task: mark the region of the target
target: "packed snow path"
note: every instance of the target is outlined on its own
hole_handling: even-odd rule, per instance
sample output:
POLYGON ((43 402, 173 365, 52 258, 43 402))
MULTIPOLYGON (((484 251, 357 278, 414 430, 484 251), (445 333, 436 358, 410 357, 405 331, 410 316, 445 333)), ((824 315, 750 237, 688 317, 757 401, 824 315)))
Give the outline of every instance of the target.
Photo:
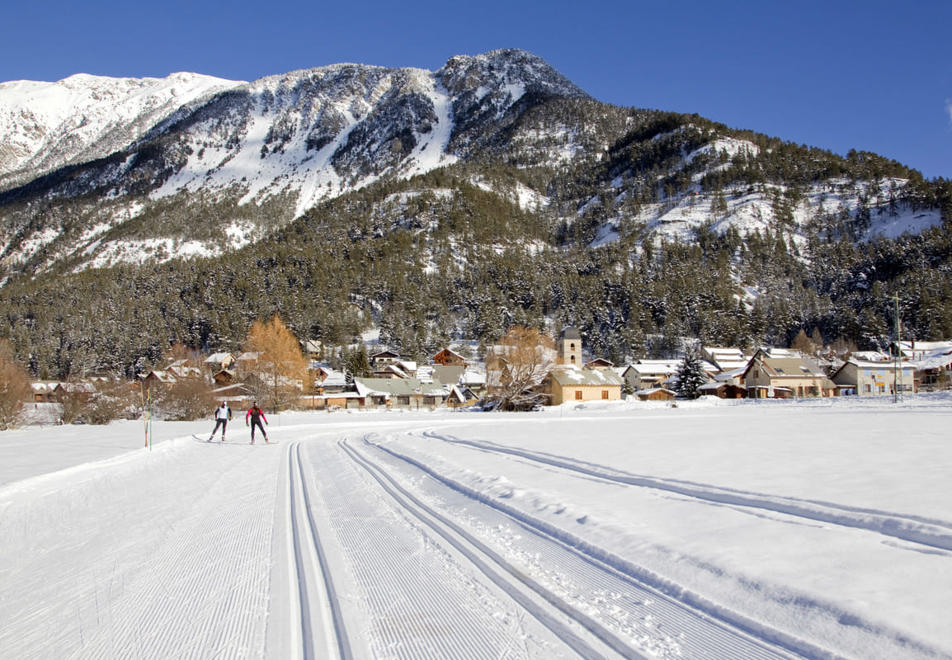
MULTIPOLYGON (((872 487, 828 479, 819 485, 802 466, 775 461, 781 445, 770 445, 770 463, 734 455, 730 470, 713 465, 718 446, 693 472, 661 455, 609 440, 634 419, 602 413, 569 421, 547 416, 452 415, 422 416, 303 416, 296 425, 269 429, 278 444, 250 446, 234 436, 222 446, 182 437, 94 462, 47 473, 38 458, 34 477, 22 478, 30 464, 20 462, 15 480, 0 480, 0 657, 33 658, 602 658, 951 657, 948 632, 939 609, 950 584, 948 488, 939 468, 951 454, 944 434, 951 412, 938 407, 933 427, 907 441, 904 456, 860 457, 847 445, 824 462, 864 463, 852 478, 865 478, 874 463, 892 466, 905 485, 913 468, 918 483, 901 497, 889 495, 890 482, 879 474, 872 487), (575 436, 583 428, 588 435, 582 452, 575 436), (756 475, 771 466, 773 478, 756 475)), ((677 411, 681 434, 723 423, 726 436, 766 411, 786 419, 788 428, 856 426, 857 417, 750 407, 723 416, 677 411)), ((927 424, 934 412, 917 410, 915 420, 927 424)), ((650 433, 652 420, 642 413, 637 422, 650 433)), ((867 433, 863 447, 876 446, 867 433)))

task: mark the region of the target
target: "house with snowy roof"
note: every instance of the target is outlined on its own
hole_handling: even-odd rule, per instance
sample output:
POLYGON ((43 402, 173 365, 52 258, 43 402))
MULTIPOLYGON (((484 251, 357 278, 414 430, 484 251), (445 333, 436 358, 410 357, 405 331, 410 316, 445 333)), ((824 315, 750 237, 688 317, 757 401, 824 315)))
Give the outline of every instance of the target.
POLYGON ((319 364, 314 366, 312 369, 315 387, 320 389, 322 393, 341 392, 347 389, 348 385, 345 372, 335 370, 328 365, 319 364))
POLYGON ((551 405, 559 405, 566 402, 607 401, 620 401, 624 382, 620 376, 612 369, 586 369, 565 365, 561 365, 552 369, 542 382, 542 390, 547 396, 551 405))
POLYGON ((478 395, 486 391, 487 376, 486 370, 472 366, 467 366, 459 379, 459 383, 473 392, 478 395))
POLYGON ((632 391, 648 389, 661 386, 676 374, 680 364, 679 360, 649 360, 645 359, 629 365, 623 372, 622 378, 632 391))
POLYGON ((449 366, 455 366, 464 367, 468 364, 466 360, 463 356, 448 348, 445 348, 432 357, 432 363, 436 365, 449 366))
POLYGON ((590 369, 614 369, 614 363, 604 358, 596 358, 591 360, 585 364, 585 368, 590 369))
POLYGON ((52 395, 56 387, 60 383, 57 381, 35 381, 31 383, 31 388, 34 402, 47 402, 52 400, 52 395))
POLYGON ((449 392, 442 384, 437 381, 425 383, 415 378, 396 379, 384 378, 370 378, 354 377, 354 385, 357 392, 364 400, 367 407, 431 408, 442 405, 449 392))
POLYGON ((400 355, 394 351, 385 349, 376 352, 370 355, 368 359, 371 369, 375 370, 389 364, 395 364, 401 360, 400 355))
POLYGON ((215 373, 228 369, 235 362, 235 358, 233 354, 229 352, 217 352, 210 355, 204 359, 203 364, 208 371, 215 373))
POLYGON ((713 365, 717 373, 731 372, 736 370, 745 368, 751 357, 738 348, 720 347, 710 347, 706 346, 701 348, 701 355, 702 359, 713 365))
POLYGON ((73 397, 83 400, 88 400, 97 392, 96 387, 91 383, 87 381, 72 381, 68 382, 59 382, 53 389, 50 399, 56 401, 62 401, 69 397, 73 397))
POLYGON ((775 357, 763 349, 759 349, 749 362, 742 379, 749 398, 782 398, 828 396, 834 396, 839 392, 836 384, 819 368, 811 365, 793 352, 784 351, 779 353, 783 357, 775 357))
POLYGON ((839 386, 842 394, 854 394, 862 396, 877 395, 893 395, 899 392, 913 393, 916 389, 915 382, 916 364, 901 362, 897 365, 895 361, 868 361, 851 357, 832 374, 831 379, 839 386))
POLYGON ((940 346, 924 353, 916 362, 916 378, 919 384, 919 389, 929 390, 946 389, 952 386, 952 345, 948 346, 940 346))
POLYGON ((447 408, 458 408, 475 405, 478 401, 478 396, 468 388, 457 385, 450 387, 450 391, 445 401, 447 408))
POLYGON ((141 378, 142 386, 147 390, 156 387, 169 387, 177 382, 178 379, 174 373, 162 370, 152 370, 141 378))
MULTIPOLYGON (((910 340, 908 341, 900 341, 898 344, 902 357, 911 361, 919 361, 930 355, 947 351, 952 351, 952 341, 924 341, 910 340)), ((897 345, 893 343, 892 347, 894 351, 897 345)))
POLYGON ((635 396, 642 401, 670 401, 676 398, 676 392, 667 388, 661 387, 655 387, 635 392, 635 396))

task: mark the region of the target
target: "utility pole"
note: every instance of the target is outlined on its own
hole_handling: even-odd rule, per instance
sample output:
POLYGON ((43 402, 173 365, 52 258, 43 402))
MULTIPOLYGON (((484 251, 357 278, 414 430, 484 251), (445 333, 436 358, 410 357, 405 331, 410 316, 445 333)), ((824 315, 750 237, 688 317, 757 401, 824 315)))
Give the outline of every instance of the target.
POLYGON ((896 293, 895 300, 895 323, 896 351, 894 369, 894 404, 900 400, 899 387, 902 381, 900 374, 901 364, 901 326, 899 312, 899 297, 896 293))

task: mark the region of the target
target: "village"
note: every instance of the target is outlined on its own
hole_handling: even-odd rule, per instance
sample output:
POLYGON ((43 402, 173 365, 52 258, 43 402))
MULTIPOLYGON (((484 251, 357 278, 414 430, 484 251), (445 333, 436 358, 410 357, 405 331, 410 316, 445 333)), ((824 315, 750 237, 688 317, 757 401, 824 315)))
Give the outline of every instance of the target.
MULTIPOLYGON (((464 408, 528 410, 571 403, 630 400, 674 402, 685 395, 678 382, 682 359, 641 359, 619 367, 606 359, 587 356, 579 330, 567 327, 548 348, 531 346, 529 364, 521 364, 510 346, 489 346, 482 357, 473 357, 474 347, 465 345, 439 350, 425 365, 403 358, 398 352, 384 348, 367 352, 368 375, 352 374, 332 367, 320 342, 311 340, 300 343, 307 369, 301 378, 273 374, 273 362, 265 352, 226 352, 180 357, 144 374, 137 382, 118 384, 103 376, 64 381, 32 382, 33 404, 56 403, 63 411, 57 421, 103 423, 109 419, 85 420, 80 410, 105 391, 123 390, 126 409, 115 416, 138 417, 152 401, 168 401, 171 391, 190 399, 192 405, 174 412, 159 405, 157 415, 182 419, 202 417, 216 401, 226 401, 234 408, 245 408, 255 399, 273 408, 329 411, 352 410, 464 408), (514 385, 520 396, 507 399, 507 405, 501 406, 499 392, 514 385)), ((949 388, 952 381, 952 342, 909 342, 893 344, 891 353, 855 352, 841 357, 808 355, 794 349, 760 348, 750 354, 736 348, 700 346, 697 351, 703 372, 694 396, 711 396, 727 399, 773 399, 850 396, 895 396, 949 388)))

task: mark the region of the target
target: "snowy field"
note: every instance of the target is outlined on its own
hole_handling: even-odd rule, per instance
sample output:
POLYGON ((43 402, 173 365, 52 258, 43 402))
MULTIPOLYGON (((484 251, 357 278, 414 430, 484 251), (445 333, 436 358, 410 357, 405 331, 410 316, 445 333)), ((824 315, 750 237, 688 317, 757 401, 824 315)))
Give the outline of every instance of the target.
POLYGON ((225 445, 204 443, 213 422, 154 422, 152 448, 145 448, 142 422, 118 422, 108 426, 32 426, 0 434, 0 657, 7 658, 765 658, 777 657, 952 658, 952 396, 919 394, 894 404, 891 398, 761 402, 613 403, 518 414, 453 412, 297 413, 271 416, 268 431, 276 444, 249 446, 246 428, 234 421, 225 445))

